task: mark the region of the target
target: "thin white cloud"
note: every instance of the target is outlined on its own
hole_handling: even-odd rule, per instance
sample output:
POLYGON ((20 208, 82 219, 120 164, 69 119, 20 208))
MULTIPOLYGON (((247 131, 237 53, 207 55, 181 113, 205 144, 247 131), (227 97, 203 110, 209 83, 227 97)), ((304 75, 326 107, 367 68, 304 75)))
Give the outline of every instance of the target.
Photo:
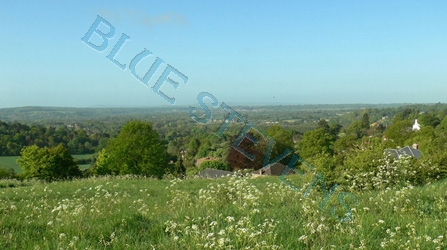
POLYGON ((165 13, 158 15, 154 15, 148 16, 145 12, 141 11, 131 10, 130 11, 126 11, 126 14, 132 18, 135 23, 140 24, 146 27, 151 28, 155 26, 162 25, 168 25, 172 24, 177 25, 185 25, 186 23, 186 19, 182 16, 176 13, 165 13))
POLYGON ((99 9, 98 11, 100 16, 101 16, 107 20, 112 21, 119 21, 131 19, 135 23, 143 26, 148 28, 152 28, 156 26, 165 25, 180 25, 182 26, 187 24, 187 21, 185 17, 177 13, 163 13, 156 15, 147 15, 144 11, 132 9, 124 10, 120 13, 114 12, 107 9, 99 9))

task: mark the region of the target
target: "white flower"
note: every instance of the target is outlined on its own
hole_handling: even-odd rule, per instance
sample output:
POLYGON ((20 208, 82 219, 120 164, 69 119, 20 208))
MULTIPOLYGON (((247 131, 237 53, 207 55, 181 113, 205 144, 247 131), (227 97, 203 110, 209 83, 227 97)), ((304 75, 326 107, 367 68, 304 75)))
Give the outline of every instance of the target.
POLYGON ((298 241, 299 239, 299 241, 303 241, 307 239, 308 237, 305 235, 301 235, 303 236, 299 237, 298 241))
POLYGON ((377 221, 381 224, 382 224, 386 221, 381 220, 377 221))

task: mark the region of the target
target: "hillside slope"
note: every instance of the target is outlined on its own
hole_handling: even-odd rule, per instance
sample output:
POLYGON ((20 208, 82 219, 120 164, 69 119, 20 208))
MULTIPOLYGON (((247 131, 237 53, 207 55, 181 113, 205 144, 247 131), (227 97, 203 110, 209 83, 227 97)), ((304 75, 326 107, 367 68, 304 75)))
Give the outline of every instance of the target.
MULTIPOLYGON (((445 249, 447 210, 445 203, 447 195, 447 182, 441 182, 421 187, 407 187, 397 190, 390 189, 365 193, 355 193, 360 204, 355 207, 351 200, 346 199, 347 205, 352 208, 353 219, 345 224, 332 217, 329 208, 332 204, 340 217, 340 203, 337 199, 338 190, 324 209, 319 209, 322 191, 315 188, 307 199, 300 193, 282 184, 278 178, 268 177, 254 179, 237 177, 219 179, 159 180, 128 176, 85 179, 67 182, 44 183, 38 182, 21 183, 10 180, 0 180, 0 249, 214 249, 350 249, 445 249)), ((299 187, 301 180, 298 175, 289 179, 299 187)))

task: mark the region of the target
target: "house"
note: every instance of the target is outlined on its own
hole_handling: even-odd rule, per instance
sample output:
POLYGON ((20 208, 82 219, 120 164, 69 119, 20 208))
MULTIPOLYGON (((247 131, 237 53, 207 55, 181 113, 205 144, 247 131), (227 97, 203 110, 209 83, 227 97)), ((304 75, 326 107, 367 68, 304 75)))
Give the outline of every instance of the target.
MULTIPOLYGON (((257 176, 268 175, 280 176, 286 167, 284 164, 280 163, 274 163, 253 172, 252 173, 252 174, 257 176)), ((292 169, 290 169, 288 173, 289 174, 295 174, 296 172, 292 169)))
POLYGON ((415 119, 415 122, 412 128, 413 131, 419 131, 420 129, 420 123, 419 125, 417 119, 415 119))
POLYGON ((408 146, 398 149, 387 149, 387 151, 388 153, 393 155, 396 159, 400 157, 398 156, 405 155, 406 155, 414 157, 417 159, 420 159, 422 152, 418 150, 418 144, 413 144, 412 147, 408 146))
POLYGON ((205 169, 199 173, 198 174, 199 177, 206 178, 216 178, 225 177, 229 175, 235 175, 235 173, 230 171, 219 170, 215 169, 211 169, 207 168, 208 169, 205 169))

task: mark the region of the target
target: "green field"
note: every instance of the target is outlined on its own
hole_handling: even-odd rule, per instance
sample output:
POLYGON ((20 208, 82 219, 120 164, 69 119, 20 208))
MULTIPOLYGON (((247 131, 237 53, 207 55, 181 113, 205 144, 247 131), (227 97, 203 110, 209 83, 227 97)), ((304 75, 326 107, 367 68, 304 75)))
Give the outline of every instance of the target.
POLYGON ((16 162, 18 156, 3 156, 1 157, 0 158, 0 168, 10 169, 10 168, 14 169, 15 173, 19 173, 23 171, 22 170, 18 165, 16 162))
MULTIPOLYGON (((16 161, 18 157, 19 156, 1 156, 0 159, 0 168, 4 168, 9 169, 11 168, 14 169, 15 173, 20 173, 23 171, 22 170, 18 165, 16 161)), ((74 155, 72 156, 76 159, 91 159, 94 154, 87 154, 83 155, 74 155)), ((83 164, 79 165, 82 170, 83 170, 89 167, 91 165, 89 164, 83 164)))
MULTIPOLYGON (((343 224, 331 216, 329 207, 334 206, 337 216, 344 216, 340 212, 341 204, 337 198, 341 191, 336 192, 323 209, 319 209, 321 190, 314 189, 308 198, 283 184, 276 177, 248 178, 235 177, 219 179, 156 180, 128 176, 94 178, 62 182, 45 183, 36 181, 25 183, 9 180, 0 180, 0 249, 196 249, 446 249, 447 225, 447 208, 445 201, 447 194, 447 181, 439 182, 422 187, 408 187, 361 193, 355 193, 360 203, 354 207, 351 199, 344 200, 352 209, 353 219, 343 224)), ((301 177, 297 175, 289 178, 296 184, 300 186, 301 177)))

